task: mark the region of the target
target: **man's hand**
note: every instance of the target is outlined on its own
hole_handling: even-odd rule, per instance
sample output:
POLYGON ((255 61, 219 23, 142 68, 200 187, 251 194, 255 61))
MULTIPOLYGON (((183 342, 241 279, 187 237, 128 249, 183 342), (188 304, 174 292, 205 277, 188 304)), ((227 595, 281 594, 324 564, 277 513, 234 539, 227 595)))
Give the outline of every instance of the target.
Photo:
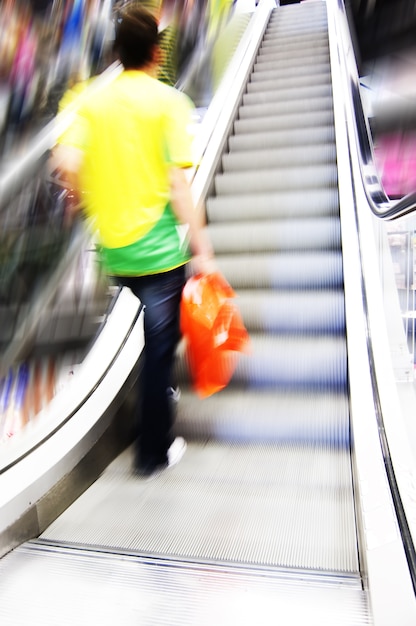
POLYGON ((216 273, 218 270, 214 257, 210 255, 198 254, 200 255, 194 255, 191 262, 192 273, 196 275, 201 274, 206 275, 216 273))

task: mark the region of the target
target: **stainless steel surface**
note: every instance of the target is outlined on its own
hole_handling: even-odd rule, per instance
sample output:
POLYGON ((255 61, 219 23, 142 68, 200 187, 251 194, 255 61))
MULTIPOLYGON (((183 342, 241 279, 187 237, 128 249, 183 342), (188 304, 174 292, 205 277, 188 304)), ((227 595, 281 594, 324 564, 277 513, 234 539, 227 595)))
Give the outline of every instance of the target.
POLYGON ((328 577, 319 573, 303 572, 300 576, 289 571, 251 570, 247 569, 149 559, 139 559, 111 554, 73 550, 32 549, 24 545, 15 554, 0 561, 0 588, 3 600, 1 609, 2 625, 7 626, 67 626, 87 626, 98 623, 103 625, 144 626, 208 626, 214 624, 221 626, 236 624, 251 626, 256 623, 264 626, 306 624, 310 626, 366 626, 371 623, 365 594, 355 580, 346 576, 328 577), (21 603, 24 588, 25 602, 21 603))

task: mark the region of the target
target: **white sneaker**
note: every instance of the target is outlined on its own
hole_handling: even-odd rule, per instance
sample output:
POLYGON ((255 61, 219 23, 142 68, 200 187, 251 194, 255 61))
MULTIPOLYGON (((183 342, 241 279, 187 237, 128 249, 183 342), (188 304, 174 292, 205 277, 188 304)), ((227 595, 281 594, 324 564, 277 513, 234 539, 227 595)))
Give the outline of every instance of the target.
POLYGON ((162 474, 169 468, 174 466, 179 463, 183 456, 187 448, 187 444, 185 440, 181 437, 177 437, 173 442, 168 450, 167 454, 168 460, 167 464, 163 465, 157 466, 149 472, 137 470, 136 475, 142 478, 146 481, 151 481, 158 477, 162 474))
POLYGON ((184 438, 180 437, 176 437, 175 439, 169 448, 167 453, 168 459, 168 467, 171 467, 179 463, 183 456, 187 448, 187 444, 184 438))
POLYGON ((181 395, 181 391, 179 387, 173 388, 174 387, 169 387, 167 391, 168 395, 168 396, 173 402, 178 403, 180 399, 181 395))

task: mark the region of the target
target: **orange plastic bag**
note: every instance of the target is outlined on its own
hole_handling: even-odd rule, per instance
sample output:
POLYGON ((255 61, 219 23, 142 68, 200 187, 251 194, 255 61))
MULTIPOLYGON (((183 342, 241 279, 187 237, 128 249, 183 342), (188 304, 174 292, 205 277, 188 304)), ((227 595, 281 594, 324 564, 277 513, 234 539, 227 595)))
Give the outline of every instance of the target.
POLYGON ((191 277, 187 282, 183 290, 181 302, 181 331, 186 343, 186 354, 189 369, 195 391, 202 397, 207 397, 227 386, 236 368, 239 353, 247 352, 249 348, 249 337, 236 304, 232 300, 236 294, 220 272, 208 275, 199 275, 191 277))

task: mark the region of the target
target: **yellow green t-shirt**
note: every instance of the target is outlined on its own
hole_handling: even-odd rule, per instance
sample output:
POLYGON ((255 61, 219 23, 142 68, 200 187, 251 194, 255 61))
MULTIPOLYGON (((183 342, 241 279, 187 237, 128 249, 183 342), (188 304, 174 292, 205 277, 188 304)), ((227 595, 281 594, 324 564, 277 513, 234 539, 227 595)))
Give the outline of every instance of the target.
POLYGON ((110 83, 90 93, 85 92, 73 123, 60 139, 60 143, 77 147, 83 151, 83 165, 80 173, 86 211, 98 233, 104 261, 109 272, 116 275, 141 275, 162 272, 179 266, 189 261, 189 252, 184 246, 177 220, 170 205, 169 169, 173 166, 188 167, 192 165, 192 103, 184 94, 141 71, 129 70, 123 72, 110 83))

